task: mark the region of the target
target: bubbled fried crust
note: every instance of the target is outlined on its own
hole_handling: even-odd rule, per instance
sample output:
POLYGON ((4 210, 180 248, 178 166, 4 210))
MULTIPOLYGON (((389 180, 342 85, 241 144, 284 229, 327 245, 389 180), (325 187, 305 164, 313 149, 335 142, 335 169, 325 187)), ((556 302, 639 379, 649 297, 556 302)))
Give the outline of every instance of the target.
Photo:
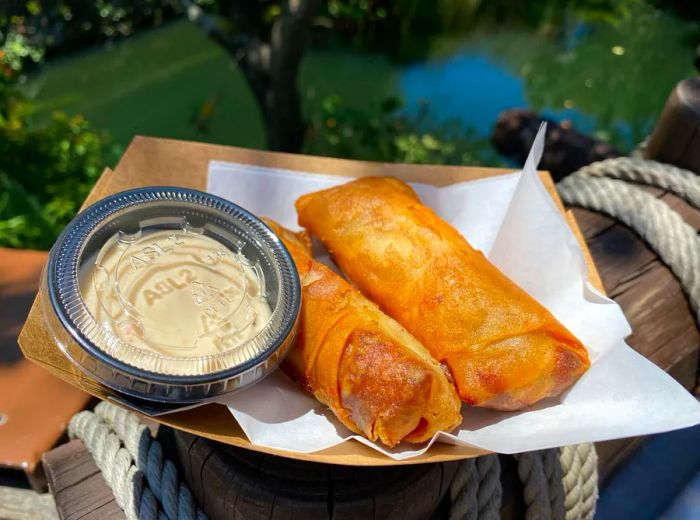
POLYGON ((541 305, 502 273, 477 251, 451 226, 422 204, 411 188, 397 179, 367 177, 336 187, 303 196, 296 203, 300 224, 319 237, 348 278, 369 298, 400 323, 430 350, 435 358, 449 367, 461 398, 468 404, 506 410, 520 409, 549 396, 557 395, 576 381, 590 367, 586 348, 541 305))
POLYGON ((309 244, 302 235, 293 233, 268 220, 267 224, 278 234, 290 252, 300 273, 302 289, 302 308, 297 342, 281 367, 284 371, 330 408, 343 424, 353 431, 391 447, 402 441, 417 442, 428 440, 438 431, 450 431, 461 422, 459 398, 440 366, 422 345, 397 323, 386 316, 357 290, 335 273, 309 256, 309 244))
POLYGON ((386 445, 393 446, 414 432, 420 425, 424 410, 424 404, 429 401, 433 384, 433 373, 424 363, 380 332, 369 330, 355 330, 350 335, 341 359, 339 381, 340 400, 355 424, 370 438, 380 438, 386 445))

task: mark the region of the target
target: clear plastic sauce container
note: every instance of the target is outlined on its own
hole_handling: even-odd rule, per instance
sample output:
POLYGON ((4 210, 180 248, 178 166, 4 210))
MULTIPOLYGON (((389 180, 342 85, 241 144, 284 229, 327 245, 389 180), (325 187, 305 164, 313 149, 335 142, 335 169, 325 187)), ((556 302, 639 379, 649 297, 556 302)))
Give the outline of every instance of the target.
POLYGON ((50 333, 67 357, 89 376, 118 393, 147 402, 180 405, 200 402, 243 388, 260 380, 277 366, 292 345, 296 331, 301 300, 298 275, 292 259, 278 237, 261 221, 237 205, 208 194, 183 188, 155 187, 126 191, 107 198, 86 209, 69 224, 52 249, 43 278, 42 311, 50 333))

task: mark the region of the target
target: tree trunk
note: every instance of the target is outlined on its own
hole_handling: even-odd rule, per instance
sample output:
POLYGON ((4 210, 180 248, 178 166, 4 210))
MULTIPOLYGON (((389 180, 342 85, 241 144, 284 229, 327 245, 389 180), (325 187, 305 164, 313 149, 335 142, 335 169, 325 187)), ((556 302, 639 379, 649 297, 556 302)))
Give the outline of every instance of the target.
POLYGON ((310 26, 320 0, 290 0, 282 4, 282 13, 278 20, 273 24, 270 37, 270 52, 269 83, 265 98, 265 103, 261 106, 266 127, 268 148, 275 151, 300 152, 303 144, 305 129, 302 113, 298 82, 299 70, 306 48, 310 26))
POLYGON ((273 79, 267 92, 265 102, 261 107, 266 133, 268 150, 284 152, 298 153, 302 150, 306 127, 302 117, 300 96, 296 84, 289 84, 273 79))
POLYGON ((289 0, 282 3, 280 16, 276 19, 269 31, 269 42, 266 41, 261 3, 256 0, 230 0, 230 16, 234 26, 240 28, 240 33, 233 35, 223 33, 212 20, 195 4, 188 0, 181 0, 189 19, 200 26, 208 36, 227 50, 239 65, 258 103, 265 127, 268 150, 298 153, 302 148, 305 131, 305 123, 302 116, 301 101, 298 86, 298 73, 305 50, 309 31, 319 0, 289 0))

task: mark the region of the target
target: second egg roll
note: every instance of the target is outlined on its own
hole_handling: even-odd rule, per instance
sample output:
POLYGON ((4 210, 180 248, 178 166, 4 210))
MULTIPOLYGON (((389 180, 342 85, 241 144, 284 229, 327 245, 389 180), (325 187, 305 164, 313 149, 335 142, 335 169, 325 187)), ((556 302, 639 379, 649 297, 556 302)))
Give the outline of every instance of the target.
POLYGON ((403 328, 336 273, 311 257, 308 235, 293 233, 271 220, 265 221, 281 239, 291 254, 300 274, 302 290, 302 305, 297 342, 281 366, 284 371, 333 411, 340 421, 352 431, 391 447, 402 441, 416 443, 429 440, 438 431, 450 431, 461 422, 461 403, 453 386, 448 380, 445 368, 437 363, 423 346, 403 328))
POLYGON ((395 178, 367 177, 336 187, 302 196, 296 203, 300 224, 319 237, 348 278, 366 295, 422 342, 437 360, 449 367, 461 398, 468 404, 503 410, 517 410, 559 393, 574 383, 589 366, 587 349, 538 302, 509 279, 466 241, 459 232, 423 204, 410 186, 395 178))

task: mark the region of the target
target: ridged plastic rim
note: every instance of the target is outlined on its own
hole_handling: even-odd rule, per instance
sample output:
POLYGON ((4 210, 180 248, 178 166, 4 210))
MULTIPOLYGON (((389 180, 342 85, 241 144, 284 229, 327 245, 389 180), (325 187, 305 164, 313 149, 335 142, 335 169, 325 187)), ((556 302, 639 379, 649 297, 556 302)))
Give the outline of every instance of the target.
MULTIPOLYGON (((52 308, 62 325, 81 348, 97 359, 128 375, 158 383, 178 385, 199 384, 226 380, 264 363, 283 343, 294 327, 300 311, 301 291, 298 272, 289 252, 276 234, 263 222, 248 211, 233 203, 213 195, 190 189, 174 187, 147 187, 121 192, 101 200, 80 213, 63 231, 49 255, 47 267, 47 288, 52 308), (78 270, 86 241, 111 216, 137 206, 156 202, 177 202, 202 206, 215 211, 223 222, 239 222, 262 244, 270 249, 280 276, 278 302, 267 325, 254 339, 267 333, 266 345, 258 354, 243 363, 235 364, 220 371, 193 375, 175 375, 146 370, 130 365, 106 352, 91 341, 82 331, 86 324, 76 322, 76 317, 94 319, 84 303, 80 294, 78 270), (279 327, 274 327, 275 321, 280 323, 279 327)), ((225 366, 225 357, 232 357, 231 350, 206 357, 219 358, 225 366)))

